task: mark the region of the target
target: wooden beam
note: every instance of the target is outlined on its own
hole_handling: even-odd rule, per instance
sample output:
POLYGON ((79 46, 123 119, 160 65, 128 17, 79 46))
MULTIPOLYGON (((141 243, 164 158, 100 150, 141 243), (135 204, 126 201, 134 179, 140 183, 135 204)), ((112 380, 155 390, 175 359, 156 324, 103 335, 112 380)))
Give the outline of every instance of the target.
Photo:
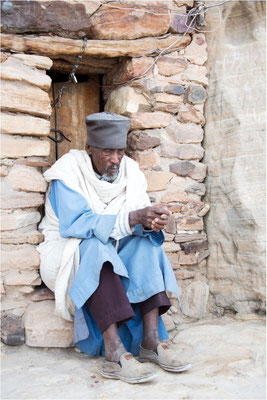
MULTIPOLYGON (((156 55, 162 50, 166 49, 175 42, 181 39, 169 52, 181 49, 187 46, 192 41, 189 35, 184 36, 175 34, 169 36, 161 38, 146 38, 131 40, 88 40, 84 55, 90 56, 107 57, 111 58, 116 57, 123 57, 127 56, 132 57, 149 56, 156 55)), ((80 54, 83 44, 83 40, 77 40, 55 36, 38 36, 30 35, 24 36, 12 34, 1 34, 1 45, 3 50, 10 50, 18 52, 31 53, 48 56, 53 58, 53 56, 74 56, 80 54)))

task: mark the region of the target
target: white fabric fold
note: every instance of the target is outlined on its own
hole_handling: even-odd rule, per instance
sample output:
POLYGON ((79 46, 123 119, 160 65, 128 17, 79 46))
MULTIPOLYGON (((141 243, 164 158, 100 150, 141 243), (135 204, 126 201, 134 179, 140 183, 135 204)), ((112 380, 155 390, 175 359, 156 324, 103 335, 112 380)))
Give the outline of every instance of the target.
MULTIPOLYGON (((72 150, 57 161, 53 166, 43 174, 48 183, 56 179, 62 180, 66 186, 81 194, 86 199, 89 209, 98 214, 109 214, 118 215, 151 205, 146 191, 147 185, 145 177, 134 160, 124 156, 121 163, 118 177, 112 184, 104 181, 99 180, 96 176, 92 166, 91 160, 86 151, 72 150)), ((69 287, 71 286, 79 265, 79 245, 82 239, 72 238, 61 238, 59 231, 59 222, 54 212, 49 200, 50 185, 47 193, 45 207, 45 215, 39 227, 43 234, 45 239, 37 248, 40 253, 41 260, 40 271, 43 280, 48 287, 55 292, 56 313, 66 319, 71 321, 74 314, 74 306, 68 294, 69 287)))

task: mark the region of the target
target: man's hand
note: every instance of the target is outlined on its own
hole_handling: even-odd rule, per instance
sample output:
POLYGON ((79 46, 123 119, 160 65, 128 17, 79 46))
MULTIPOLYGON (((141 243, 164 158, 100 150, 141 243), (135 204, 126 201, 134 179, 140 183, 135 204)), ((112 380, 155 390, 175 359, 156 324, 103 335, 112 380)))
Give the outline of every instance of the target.
POLYGON ((129 215, 129 220, 130 226, 134 226, 137 224, 142 224, 146 228, 158 232, 166 226, 168 222, 169 217, 171 213, 167 208, 159 204, 158 205, 150 206, 145 208, 130 212, 129 215))

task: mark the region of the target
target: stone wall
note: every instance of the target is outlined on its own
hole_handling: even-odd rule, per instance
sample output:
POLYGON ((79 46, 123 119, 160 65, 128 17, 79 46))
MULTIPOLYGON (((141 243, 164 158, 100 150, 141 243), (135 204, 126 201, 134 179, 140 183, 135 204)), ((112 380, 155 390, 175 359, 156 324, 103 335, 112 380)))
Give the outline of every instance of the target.
MULTIPOLYGON (((177 32, 156 42, 153 36, 172 31, 172 18, 166 16, 164 24, 151 24, 155 19, 154 14, 139 13, 139 30, 133 22, 124 32, 126 13, 115 9, 122 27, 105 24, 108 8, 100 12, 99 20, 92 35, 100 39, 115 39, 108 41, 92 41, 98 50, 100 57, 118 57, 118 47, 122 53, 114 68, 111 62, 103 80, 105 105, 105 110, 129 116, 131 121, 127 153, 138 162, 147 179, 149 193, 152 203, 164 203, 173 213, 166 230, 166 240, 164 248, 170 260, 179 284, 184 316, 179 313, 177 302, 172 298, 173 307, 165 318, 169 331, 186 318, 202 318, 206 311, 209 292, 206 275, 206 258, 209 254, 203 219, 210 207, 201 200, 205 192, 206 167, 201 161, 205 152, 201 145, 205 121, 204 106, 207 96, 208 79, 205 64, 207 57, 205 35, 194 31, 181 40, 180 44, 160 58, 150 71, 136 81, 131 79, 147 70, 160 50, 149 51, 154 42, 166 48, 166 39, 170 44, 177 40, 177 32), (141 36, 149 36, 137 43, 135 39, 141 36), (99 24, 103 24, 101 32, 96 31, 99 24), (135 56, 129 57, 131 50, 135 56), (125 42, 120 48, 118 43, 125 42), (149 15, 154 20, 149 22, 149 15), (108 45, 112 50, 109 54, 108 45)), ((43 298, 34 292, 34 286, 41 284, 39 273, 39 255, 34 246, 43 240, 36 227, 41 218, 40 207, 43 203, 46 186, 40 168, 48 166, 49 144, 47 137, 50 129, 49 120, 51 110, 48 92, 51 82, 45 72, 64 51, 72 53, 69 60, 73 62, 73 54, 80 52, 80 40, 64 39, 53 35, 49 46, 50 37, 17 37, 3 34, 5 51, 2 55, 2 102, 3 108, 2 165, 1 170, 3 189, 2 241, 3 245, 2 308, 4 315, 24 316, 26 331, 26 343, 35 346, 68 346, 72 339, 72 325, 53 316, 53 300, 47 300, 37 303, 32 302, 43 298), (24 54, 30 50, 38 55, 24 54), (59 335, 54 335, 57 326, 59 335), (52 59, 41 55, 48 54, 52 59)), ((194 3, 187 1, 170 2, 180 12, 194 3)), ((84 57, 89 57, 93 47, 89 40, 84 57)), ((97 56, 94 55, 94 74, 97 70, 97 56)), ((12 32, 12 26, 5 31, 12 32)), ((92 57, 87 62, 92 64, 92 57)))
POLYGON ((207 270, 213 308, 219 315, 226 312, 240 313, 263 312, 265 307, 265 153, 265 60, 266 35, 265 30, 265 1, 234 1, 223 6, 221 21, 217 10, 210 11, 207 22, 212 29, 217 27, 216 31, 207 34, 209 53, 210 86, 208 99, 206 104, 205 147, 205 162, 208 166, 206 201, 211 205, 211 211, 206 220, 210 251, 207 270))

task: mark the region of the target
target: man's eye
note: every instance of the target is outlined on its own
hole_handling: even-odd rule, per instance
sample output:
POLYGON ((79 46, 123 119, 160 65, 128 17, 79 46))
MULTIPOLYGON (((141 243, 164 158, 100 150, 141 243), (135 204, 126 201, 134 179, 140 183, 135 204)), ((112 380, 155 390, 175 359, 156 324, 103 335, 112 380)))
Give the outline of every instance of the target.
POLYGON ((110 155, 111 154, 111 150, 105 150, 104 153, 106 155, 110 155))

